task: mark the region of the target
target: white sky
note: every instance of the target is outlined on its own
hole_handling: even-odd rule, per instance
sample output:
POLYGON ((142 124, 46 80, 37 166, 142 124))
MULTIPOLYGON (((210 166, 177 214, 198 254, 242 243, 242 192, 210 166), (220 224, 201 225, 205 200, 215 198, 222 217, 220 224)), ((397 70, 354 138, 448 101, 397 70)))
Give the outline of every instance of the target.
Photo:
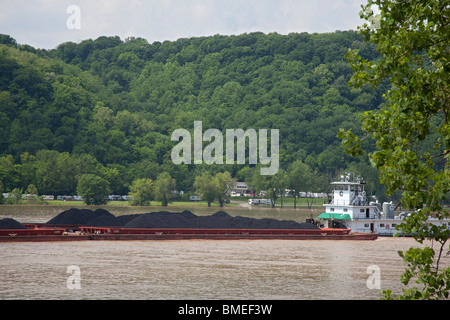
POLYGON ((91 38, 95 39, 101 36, 119 36, 122 40, 130 36, 146 38, 148 42, 161 41, 218 34, 225 35, 234 35, 259 31, 266 33, 275 32, 282 34, 297 32, 319 33, 353 29, 362 24, 359 14, 361 4, 365 4, 367 0, 0 0, 0 33, 9 35, 16 39, 19 44, 28 44, 37 48, 53 49, 60 43, 71 41, 76 42, 91 38), (68 29, 67 20, 73 21, 67 10, 73 4, 80 9, 80 29, 68 29))

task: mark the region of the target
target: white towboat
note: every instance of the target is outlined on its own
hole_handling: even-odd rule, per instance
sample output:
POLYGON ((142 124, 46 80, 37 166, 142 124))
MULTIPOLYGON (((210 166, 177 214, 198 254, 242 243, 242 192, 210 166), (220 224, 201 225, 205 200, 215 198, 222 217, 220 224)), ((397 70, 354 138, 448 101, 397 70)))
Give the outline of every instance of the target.
MULTIPOLYGON (((393 202, 385 202, 382 206, 377 202, 368 202, 365 190, 364 191, 365 182, 359 177, 351 173, 346 173, 340 180, 330 183, 333 187, 332 199, 328 204, 324 204, 325 212, 316 217, 323 220, 325 228, 345 228, 350 229, 355 232, 372 233, 376 233, 382 236, 391 236, 396 232, 400 233, 396 228, 397 225, 401 224, 407 213, 396 214, 393 202)), ((439 226, 443 225, 450 229, 450 219, 441 220, 429 217, 426 223, 431 223, 439 226)))

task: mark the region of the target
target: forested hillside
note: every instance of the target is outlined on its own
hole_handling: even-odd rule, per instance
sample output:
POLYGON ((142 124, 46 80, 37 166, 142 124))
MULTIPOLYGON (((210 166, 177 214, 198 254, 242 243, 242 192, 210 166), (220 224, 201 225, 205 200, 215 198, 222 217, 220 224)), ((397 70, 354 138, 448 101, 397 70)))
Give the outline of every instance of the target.
POLYGON ((141 38, 102 37, 78 43, 63 43, 53 50, 38 50, 28 45, 20 45, 8 35, 0 35, 0 143, 0 180, 5 192, 35 184, 40 194, 75 194, 78 180, 81 174, 93 173, 108 181, 112 194, 128 194, 130 183, 139 178, 156 178, 161 172, 168 171, 175 180, 179 190, 191 191, 196 174, 206 170, 217 172, 227 170, 234 177, 244 181, 248 165, 174 165, 169 154, 175 144, 169 139, 174 129, 183 128, 192 131, 194 121, 203 121, 203 130, 214 128, 224 131, 232 128, 280 129, 280 168, 286 168, 296 160, 300 160, 324 176, 331 177, 341 170, 356 169, 369 180, 377 179, 365 158, 357 159, 348 157, 336 136, 340 127, 358 132, 360 127, 358 116, 362 112, 378 108, 382 102, 383 87, 359 89, 349 88, 347 83, 353 72, 344 56, 350 48, 359 48, 362 58, 376 58, 376 53, 357 33, 348 31, 325 34, 292 34, 288 35, 253 33, 236 36, 212 36, 151 43, 141 38))

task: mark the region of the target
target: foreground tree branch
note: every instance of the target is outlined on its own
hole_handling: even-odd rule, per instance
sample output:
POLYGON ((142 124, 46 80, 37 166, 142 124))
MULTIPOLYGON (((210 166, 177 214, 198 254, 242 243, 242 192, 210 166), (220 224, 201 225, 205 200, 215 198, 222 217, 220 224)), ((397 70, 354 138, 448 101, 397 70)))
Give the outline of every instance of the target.
MULTIPOLYGON (((450 148, 450 127, 448 123, 448 108, 450 73, 450 31, 448 18, 450 14, 450 1, 423 0, 419 1, 369 1, 366 6, 362 6, 361 17, 369 22, 359 28, 366 41, 375 45, 381 57, 375 61, 363 60, 357 50, 349 50, 347 57, 355 72, 349 84, 358 87, 369 85, 374 88, 385 78, 389 79, 392 88, 385 93, 386 106, 382 109, 364 114, 362 129, 376 141, 377 150, 369 155, 372 165, 379 169, 379 178, 390 194, 397 190, 402 190, 402 206, 418 210, 397 228, 405 234, 410 234, 425 247, 411 249, 400 253, 408 267, 400 280, 407 286, 413 278, 420 284, 420 289, 416 287, 404 289, 402 294, 396 296, 389 290, 384 291, 385 299, 437 299, 448 298, 450 287, 450 268, 440 270, 440 263, 450 234, 448 227, 440 227, 426 224, 427 217, 433 214, 442 219, 450 215, 441 205, 450 190, 450 168, 447 160, 450 148), (423 241, 430 240, 439 244, 438 254, 423 241), (380 12, 376 19, 371 6, 376 6, 380 12)), ((347 148, 347 152, 355 156, 362 155, 361 139, 349 131, 340 130, 339 136, 347 148)))

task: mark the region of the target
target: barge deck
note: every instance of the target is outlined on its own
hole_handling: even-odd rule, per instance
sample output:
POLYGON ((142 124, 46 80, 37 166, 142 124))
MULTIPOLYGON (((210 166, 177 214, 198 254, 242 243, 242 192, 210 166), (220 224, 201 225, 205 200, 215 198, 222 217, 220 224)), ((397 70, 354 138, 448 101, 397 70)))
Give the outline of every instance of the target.
POLYGON ((6 229, 0 230, 0 242, 31 242, 54 241, 72 241, 95 240, 184 240, 193 239, 216 240, 273 239, 298 240, 374 240, 378 238, 378 234, 372 233, 361 233, 353 232, 349 229, 321 228, 322 229, 201 229, 179 228, 133 228, 111 227, 59 226, 40 225, 34 224, 26 224, 27 229, 6 229))

